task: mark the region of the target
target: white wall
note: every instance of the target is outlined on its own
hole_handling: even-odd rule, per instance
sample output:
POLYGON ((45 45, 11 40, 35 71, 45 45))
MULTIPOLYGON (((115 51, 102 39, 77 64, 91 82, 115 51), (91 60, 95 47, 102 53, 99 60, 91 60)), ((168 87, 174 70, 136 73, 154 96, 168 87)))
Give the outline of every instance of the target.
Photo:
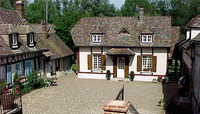
MULTIPOLYGON (((80 72, 89 72, 87 73, 79 73, 78 76, 80 78, 95 78, 105 79, 105 74, 104 75, 104 76, 100 74, 91 74, 91 70, 88 70, 88 58, 87 58, 89 54, 91 54, 91 48, 89 47, 80 47, 79 50, 79 56, 80 72), (97 76, 99 75, 99 77, 97 76)), ((155 54, 152 56, 157 56, 157 67, 156 72, 150 72, 149 75, 153 74, 154 75, 166 75, 167 65, 167 48, 154 48, 153 54, 155 54)), ((129 65, 129 72, 134 70, 135 74, 140 74, 140 72, 137 72, 137 56, 140 56, 141 54, 141 48, 131 48, 131 49, 135 54, 135 56, 130 56, 129 59, 130 60, 129 65)), ((103 73, 106 73, 106 70, 109 70, 113 73, 113 64, 111 56, 107 56, 106 54, 106 69, 103 73)), ((145 55, 152 55, 152 48, 142 48, 142 54, 145 55)), ((93 51, 92 53, 101 53, 101 48, 99 47, 93 47, 92 51, 93 51)), ((141 77, 141 81, 142 79, 149 80, 155 78, 155 76, 151 77, 152 76, 144 76, 143 78, 141 77)), ((111 49, 112 48, 103 48, 103 54, 105 55, 107 51, 111 49)), ((140 80, 140 79, 137 79, 140 77, 139 75, 136 79, 136 80, 140 80)))
POLYGON ((190 29, 187 29, 186 32, 186 39, 189 39, 190 37, 190 29))
MULTIPOLYGON (((195 38, 200 32, 200 28, 191 28, 191 39, 195 38)), ((187 29, 186 34, 186 39, 189 39, 190 37, 190 29, 187 29)))
POLYGON ((167 69, 167 48, 154 48, 154 56, 157 56, 157 63, 156 72, 152 74, 157 75, 166 75, 167 69))
POLYGON ((191 31, 191 39, 192 39, 197 36, 200 32, 200 28, 192 28, 191 31))
POLYGON ((91 72, 91 70, 88 70, 88 55, 91 54, 91 50, 90 47, 80 47, 79 50, 79 65, 80 65, 79 69, 80 67, 79 71, 82 72, 91 72))

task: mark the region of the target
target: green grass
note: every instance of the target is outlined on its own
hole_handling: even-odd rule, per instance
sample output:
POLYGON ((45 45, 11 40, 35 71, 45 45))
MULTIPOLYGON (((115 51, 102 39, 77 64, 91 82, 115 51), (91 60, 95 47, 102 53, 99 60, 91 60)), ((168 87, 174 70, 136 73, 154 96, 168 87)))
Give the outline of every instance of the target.
POLYGON ((73 71, 77 71, 77 64, 72 64, 72 69, 73 71))

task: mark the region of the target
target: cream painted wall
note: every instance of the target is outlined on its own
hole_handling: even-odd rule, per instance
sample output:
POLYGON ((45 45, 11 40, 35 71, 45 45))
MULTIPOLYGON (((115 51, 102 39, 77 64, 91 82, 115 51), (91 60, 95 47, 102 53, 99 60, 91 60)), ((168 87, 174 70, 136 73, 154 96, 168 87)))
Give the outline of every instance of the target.
POLYGON ((187 29, 186 34, 186 39, 189 39, 190 35, 190 29, 187 29))
POLYGON ((157 56, 157 62, 156 73, 152 73, 155 75, 166 75, 167 69, 167 48, 154 48, 154 56, 157 56))
MULTIPOLYGON (((153 72, 153 75, 164 75, 166 74, 167 66, 167 48, 154 48, 154 56, 157 56, 157 67, 156 72, 153 72)), ((91 70, 88 70, 88 60, 87 58, 88 54, 91 54, 91 48, 89 47, 80 47, 79 50, 79 56, 80 72, 91 72, 91 70)), ((137 56, 140 56, 141 54, 141 48, 131 48, 131 49, 135 54, 135 56, 130 56, 129 59, 130 60, 129 65, 129 72, 134 70, 135 74, 140 74, 140 72, 137 72, 137 56)), ((105 72, 104 70, 103 73, 106 73, 106 70, 107 70, 110 70, 112 74, 113 72, 113 64, 111 56, 108 56, 106 55, 106 68, 105 72)), ((143 48, 142 50, 142 54, 145 55, 151 55, 152 53, 152 48, 143 48)), ((93 47, 92 51, 94 52, 92 53, 101 53, 101 48, 99 47, 93 47)), ((87 76, 88 75, 88 78, 91 77, 92 74, 86 74, 81 73, 77 75, 80 79, 82 75, 83 77, 81 78, 86 78, 87 76)), ((103 55, 104 53, 105 55, 107 51, 111 49, 112 48, 103 48, 103 55)), ((102 78, 101 74, 94 74, 92 75, 98 76, 98 75, 102 78)), ((139 80, 140 80, 139 77, 136 78, 139 80)), ((151 75, 151 72, 150 73, 151 75)))
POLYGON ((196 29, 198 28, 192 28, 191 33, 191 39, 192 39, 197 36, 200 32, 200 28, 196 29))
POLYGON ((88 58, 87 58, 90 53, 91 55, 91 51, 90 47, 80 47, 79 50, 79 65, 80 65, 79 69, 80 67, 79 71, 82 72, 91 72, 91 70, 88 70, 88 58))

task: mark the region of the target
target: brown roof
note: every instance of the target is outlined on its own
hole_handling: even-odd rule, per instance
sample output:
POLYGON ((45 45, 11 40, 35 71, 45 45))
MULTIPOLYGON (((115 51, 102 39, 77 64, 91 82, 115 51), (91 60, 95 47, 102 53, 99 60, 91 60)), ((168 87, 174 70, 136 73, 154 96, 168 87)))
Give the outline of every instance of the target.
POLYGON ((40 52, 46 51, 48 50, 47 48, 43 46, 43 43, 37 34, 35 34, 35 42, 37 42, 37 43, 34 48, 30 48, 27 46, 26 35, 19 35, 19 40, 20 46, 19 44, 19 49, 15 50, 11 50, 11 48, 9 46, 9 39, 8 35, 0 35, 0 55, 1 57, 8 56, 16 55, 24 53, 40 52))
POLYGON ((83 18, 72 28, 71 32, 73 40, 75 44, 75 46, 102 46, 131 47, 170 47, 172 46, 178 41, 180 32, 179 27, 172 27, 171 24, 171 17, 163 16, 157 16, 153 17, 145 16, 144 18, 144 22, 142 23, 139 22, 138 17, 107 17, 101 18, 91 17, 83 18), (102 39, 102 43, 91 43, 91 32, 97 25, 102 29, 105 33, 102 39), (153 43, 140 43, 140 39, 139 37, 142 32, 149 32, 153 33, 153 43), (131 34, 125 35, 117 34, 124 28, 131 34))
POLYGON ((36 52, 41 52, 48 51, 52 54, 51 59, 55 59, 65 57, 74 54, 68 46, 55 34, 54 25, 49 24, 47 27, 48 34, 49 34, 48 38, 43 35, 42 32, 42 25, 40 24, 33 24, 29 25, 25 20, 21 19, 21 18, 17 12, 13 10, 8 10, 1 8, 0 9, 0 57, 7 56, 18 54, 36 52), (15 50, 11 50, 9 46, 9 38, 8 34, 10 34, 11 33, 19 33, 19 49, 15 50), (34 48, 29 48, 27 45, 27 34, 31 32, 34 32, 34 39, 36 43, 34 48))
POLYGON ((189 22, 186 26, 186 28, 193 27, 200 27, 200 15, 199 15, 196 17, 191 19, 189 22))
POLYGON ((51 59, 55 59, 64 57, 74 54, 72 50, 54 33, 50 33, 48 38, 43 35, 42 33, 38 33, 37 35, 41 38, 42 42, 45 42, 42 45, 42 46, 47 48, 51 54, 52 54, 51 59))
POLYGON ((133 52, 128 48, 113 48, 111 49, 105 54, 110 55, 135 55, 134 52, 133 52))
POLYGON ((20 16, 17 12, 13 10, 9 10, 2 8, 0 8, 0 23, 5 23, 3 24, 7 23, 18 24, 26 23, 26 21, 20 17, 20 16))

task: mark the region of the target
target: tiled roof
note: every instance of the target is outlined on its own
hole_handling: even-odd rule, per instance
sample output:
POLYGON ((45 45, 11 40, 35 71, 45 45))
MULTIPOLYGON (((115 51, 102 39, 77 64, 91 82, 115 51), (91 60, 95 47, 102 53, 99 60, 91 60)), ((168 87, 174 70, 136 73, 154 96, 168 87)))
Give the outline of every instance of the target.
POLYGON ((110 55, 135 55, 134 52, 133 52, 128 48, 113 48, 111 49, 105 54, 110 55))
POLYGON ((54 54, 51 57, 51 59, 55 59, 64 57, 74 54, 73 52, 61 39, 55 34, 54 25, 48 25, 47 29, 49 29, 48 35, 50 36, 46 37, 45 37, 41 31, 42 31, 41 24, 31 24, 32 29, 33 27, 34 33, 35 33, 40 37, 43 42, 46 42, 42 44, 44 45, 43 46, 47 48, 48 50, 49 48, 50 53, 54 54))
POLYGON ((0 23, 5 23, 3 24, 7 23, 18 24, 22 24, 26 23, 26 21, 20 17, 18 13, 17 12, 13 10, 9 10, 2 8, 0 8, 0 23))
MULTIPOLYGON (((31 24, 30 26, 33 28, 35 33, 42 33, 42 25, 40 24, 31 24)), ((56 27, 52 24, 48 24, 47 27, 48 33, 55 33, 54 27, 56 27)))
POLYGON ((51 55, 51 59, 55 59, 65 57, 74 54, 68 46, 55 34, 54 25, 50 24, 47 27, 48 35, 49 33, 48 37, 45 37, 42 32, 42 25, 40 24, 29 24, 25 22, 27 21, 22 20, 18 13, 16 11, 3 9, 4 8, 0 8, 0 55, 1 57, 6 56, 25 53, 38 52, 49 51, 49 53, 53 54, 51 55), (11 50, 11 48, 9 46, 9 38, 8 34, 10 34, 11 33, 19 33, 19 48, 16 50, 11 50), (31 32, 35 33, 34 34, 34 39, 36 43, 34 48, 29 48, 27 45, 27 34, 31 32))
POLYGON ((41 33, 36 34, 41 38, 42 42, 45 42, 42 45, 42 46, 47 48, 48 49, 50 53, 52 53, 51 59, 55 59, 64 57, 74 54, 70 48, 54 33, 50 33, 49 36, 50 37, 46 37, 41 33))
POLYGON ((196 17, 191 19, 190 21, 186 26, 186 28, 193 27, 200 27, 200 15, 199 15, 196 17))
POLYGON ((25 53, 38 52, 47 51, 48 49, 42 45, 45 43, 43 42, 42 41, 36 33, 35 35, 35 42, 37 42, 37 43, 34 48, 29 48, 27 45, 26 35, 19 35, 19 40, 20 46, 19 44, 19 49, 15 50, 11 50, 11 48, 9 46, 9 39, 8 35, 0 35, 0 55, 1 57, 14 55, 19 54, 25 53))
POLYGON ((110 46, 123 47, 121 46, 128 47, 170 47, 174 45, 179 39, 180 29, 179 27, 172 27, 171 24, 171 17, 163 16, 157 16, 153 17, 145 16, 144 19, 143 23, 139 23, 138 17, 111 17, 97 18, 95 17, 83 18, 72 28, 71 32, 73 40, 75 44, 75 46, 110 46), (98 25, 105 33, 105 34, 102 38, 102 43, 91 43, 91 31, 98 25), (153 33, 153 43, 140 43, 140 34, 143 32, 149 32, 153 33), (131 34, 125 35, 117 34, 124 28, 131 34))

